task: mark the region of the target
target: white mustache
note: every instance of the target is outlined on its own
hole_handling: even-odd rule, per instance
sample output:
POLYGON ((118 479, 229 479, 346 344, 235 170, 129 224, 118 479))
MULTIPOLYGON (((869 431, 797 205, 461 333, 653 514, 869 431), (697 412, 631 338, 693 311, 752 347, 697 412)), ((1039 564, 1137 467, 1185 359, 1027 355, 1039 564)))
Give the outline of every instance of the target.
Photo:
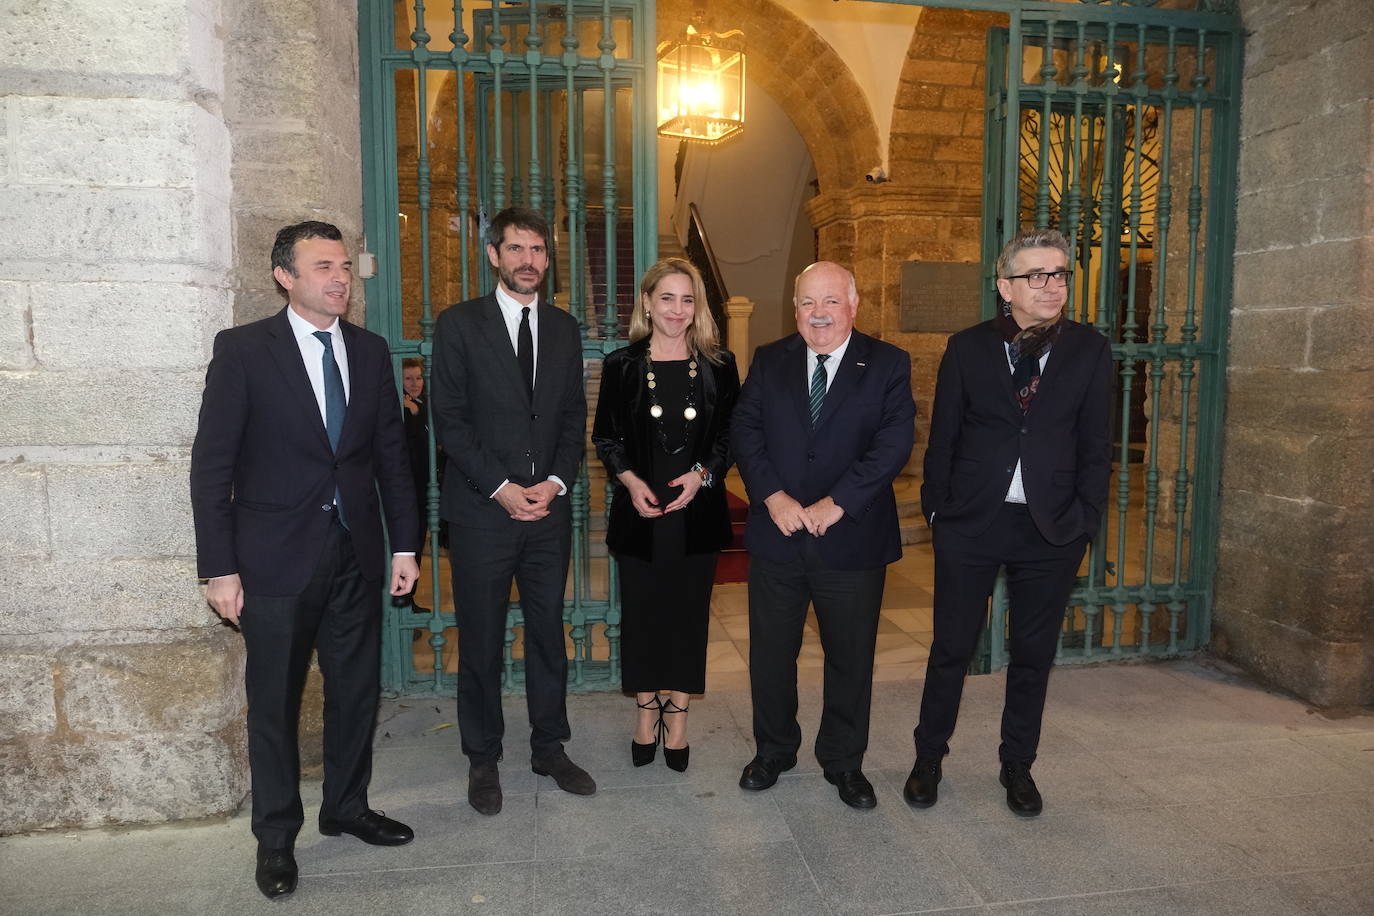
POLYGON ((821 328, 833 325, 833 316, 826 316, 822 317, 812 317, 808 319, 809 325, 814 328, 821 328))

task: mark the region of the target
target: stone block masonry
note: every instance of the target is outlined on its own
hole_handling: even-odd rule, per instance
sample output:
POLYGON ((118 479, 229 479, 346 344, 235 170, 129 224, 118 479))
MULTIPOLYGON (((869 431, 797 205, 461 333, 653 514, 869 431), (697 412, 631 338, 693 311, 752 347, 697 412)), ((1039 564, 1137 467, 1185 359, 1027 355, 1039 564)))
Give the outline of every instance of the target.
MULTIPOLYGON (((361 221, 355 4, 339 0, 155 0, 129 7, 96 0, 20 5, 0 22, 0 478, 0 834, 54 826, 156 821, 232 811, 248 789, 243 717, 242 640, 210 613, 196 580, 187 473, 205 367, 218 329, 280 309, 267 266, 272 236, 285 223, 313 217, 338 222, 356 248, 361 221)), ((319 732, 317 711, 303 730, 319 732)), ((319 756, 307 738, 306 762, 319 756)))
POLYGON ((1322 0, 1298 6, 1251 0, 1240 5, 1249 32, 1243 85, 1240 175, 1228 408, 1222 484, 1221 531, 1213 633, 1215 651, 1319 706, 1374 704, 1374 570, 1369 561, 1374 534, 1374 344, 1363 330, 1374 308, 1374 79, 1374 28, 1350 0, 1322 0))

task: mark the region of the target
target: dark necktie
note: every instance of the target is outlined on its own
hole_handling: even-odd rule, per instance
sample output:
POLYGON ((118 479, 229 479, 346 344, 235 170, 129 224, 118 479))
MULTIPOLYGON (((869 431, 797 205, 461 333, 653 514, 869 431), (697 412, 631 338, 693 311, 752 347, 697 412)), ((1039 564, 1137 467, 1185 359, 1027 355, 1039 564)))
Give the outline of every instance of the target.
POLYGON ((817 424, 827 390, 827 374, 823 364, 828 358, 828 354, 816 354, 817 365, 811 377, 810 398, 810 410, 813 427, 817 424))
POLYGON ((532 398, 534 383, 534 352, 532 335, 529 318, 530 314, 530 307, 526 306, 522 308, 522 316, 518 332, 517 357, 522 376, 526 385, 527 393, 532 398))
MULTIPOLYGON (((316 331, 312 333, 324 346, 322 357, 323 381, 325 401, 325 417, 327 433, 332 449, 337 452, 346 412, 346 398, 340 369, 334 355, 332 344, 332 335, 326 331, 316 331)), ((335 503, 339 513, 340 522, 344 524, 344 517, 341 496, 336 487, 335 503)))

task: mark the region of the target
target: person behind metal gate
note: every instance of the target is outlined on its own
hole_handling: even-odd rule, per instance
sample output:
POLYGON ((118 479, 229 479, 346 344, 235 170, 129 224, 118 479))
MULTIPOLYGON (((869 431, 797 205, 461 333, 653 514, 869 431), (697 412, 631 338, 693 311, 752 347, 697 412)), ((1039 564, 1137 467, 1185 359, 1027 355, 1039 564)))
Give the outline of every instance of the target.
POLYGON ((1038 816, 1044 803, 1029 770, 1036 758, 1047 686, 1067 603, 1088 540, 1098 532, 1110 478, 1109 405, 1112 388, 1112 356, 1107 339, 1092 327, 1061 317, 1072 276, 1069 244, 1060 232, 1048 229, 1025 229, 1009 240, 996 261, 997 287, 1003 301, 998 317, 951 335, 939 368, 921 491, 922 511, 932 528, 934 556, 934 631, 915 738, 916 762, 903 790, 909 805, 924 809, 936 804, 944 757, 955 729, 963 685, 999 567, 1006 567, 1010 612, 1008 645, 1010 654, 1001 731, 1000 776, 1010 810, 1021 816, 1038 816))
POLYGON ((578 322, 567 312, 540 298, 539 289, 550 261, 548 224, 538 211, 515 207, 503 210, 491 220, 485 253, 500 277, 493 293, 445 309, 437 319, 431 376, 433 420, 447 459, 440 514, 449 522, 449 548, 459 652, 457 705, 462 751, 469 759, 468 803, 482 815, 496 815, 503 807, 498 765, 503 753, 502 682, 506 625, 512 581, 518 586, 523 617, 525 690, 531 729, 531 770, 553 778, 561 790, 582 796, 596 793, 595 780, 567 757, 563 744, 572 737, 566 709, 567 668, 562 606, 571 549, 570 485, 575 482, 585 447, 586 405, 578 322))
POLYGON ((386 573, 382 516, 391 539, 390 594, 405 594, 417 578, 418 520, 398 396, 386 341, 346 321, 353 267, 336 226, 312 220, 281 229, 271 251, 273 275, 288 305, 272 317, 218 333, 209 365, 191 461, 190 483, 199 575, 208 580, 207 600, 219 615, 241 629, 247 653, 245 675, 253 832, 258 840, 256 884, 268 898, 290 895, 298 885, 293 843, 303 823, 297 738, 299 709, 313 649, 325 682, 324 788, 317 826, 324 835, 348 833, 372 845, 402 845, 414 839, 411 828, 368 807, 373 735, 380 690, 380 578, 386 573))
POLYGON ((913 446, 915 408, 911 392, 910 361, 907 352, 852 329, 860 300, 851 273, 837 264, 821 261, 806 268, 796 279, 794 302, 798 333, 759 348, 743 385, 731 432, 733 449, 751 500, 745 539, 751 557, 749 577, 750 676, 756 756, 742 771, 741 788, 758 791, 774 786, 780 773, 795 766, 802 736, 797 721, 797 664, 808 604, 814 604, 825 660, 823 711, 815 743, 815 756, 844 803, 856 808, 874 808, 877 794, 861 769, 868 738, 875 643, 887 566, 902 556, 893 481, 906 464, 913 446))
POLYGON ((732 534, 723 480, 730 465, 729 426, 740 388, 734 355, 721 348, 700 273, 689 261, 670 257, 652 266, 644 276, 629 328, 630 344, 605 357, 592 437, 598 455, 615 481, 605 541, 618 560, 621 608, 622 689, 635 695, 638 711, 630 758, 636 767, 652 763, 661 739, 667 766, 680 772, 688 768, 687 712, 691 695, 704 693, 709 607, 719 551, 730 544, 732 534))

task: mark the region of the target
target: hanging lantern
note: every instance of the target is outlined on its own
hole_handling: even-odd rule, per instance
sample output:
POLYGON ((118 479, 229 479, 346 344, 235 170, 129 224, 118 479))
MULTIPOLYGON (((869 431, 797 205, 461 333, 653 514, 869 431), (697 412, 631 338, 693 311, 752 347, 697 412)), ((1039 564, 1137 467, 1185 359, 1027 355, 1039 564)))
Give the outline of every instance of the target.
POLYGON ((745 62, 743 32, 736 30, 721 34, 701 31, 694 25, 689 25, 684 40, 661 42, 657 53, 658 131, 659 135, 714 144, 742 132, 745 106, 745 62))

